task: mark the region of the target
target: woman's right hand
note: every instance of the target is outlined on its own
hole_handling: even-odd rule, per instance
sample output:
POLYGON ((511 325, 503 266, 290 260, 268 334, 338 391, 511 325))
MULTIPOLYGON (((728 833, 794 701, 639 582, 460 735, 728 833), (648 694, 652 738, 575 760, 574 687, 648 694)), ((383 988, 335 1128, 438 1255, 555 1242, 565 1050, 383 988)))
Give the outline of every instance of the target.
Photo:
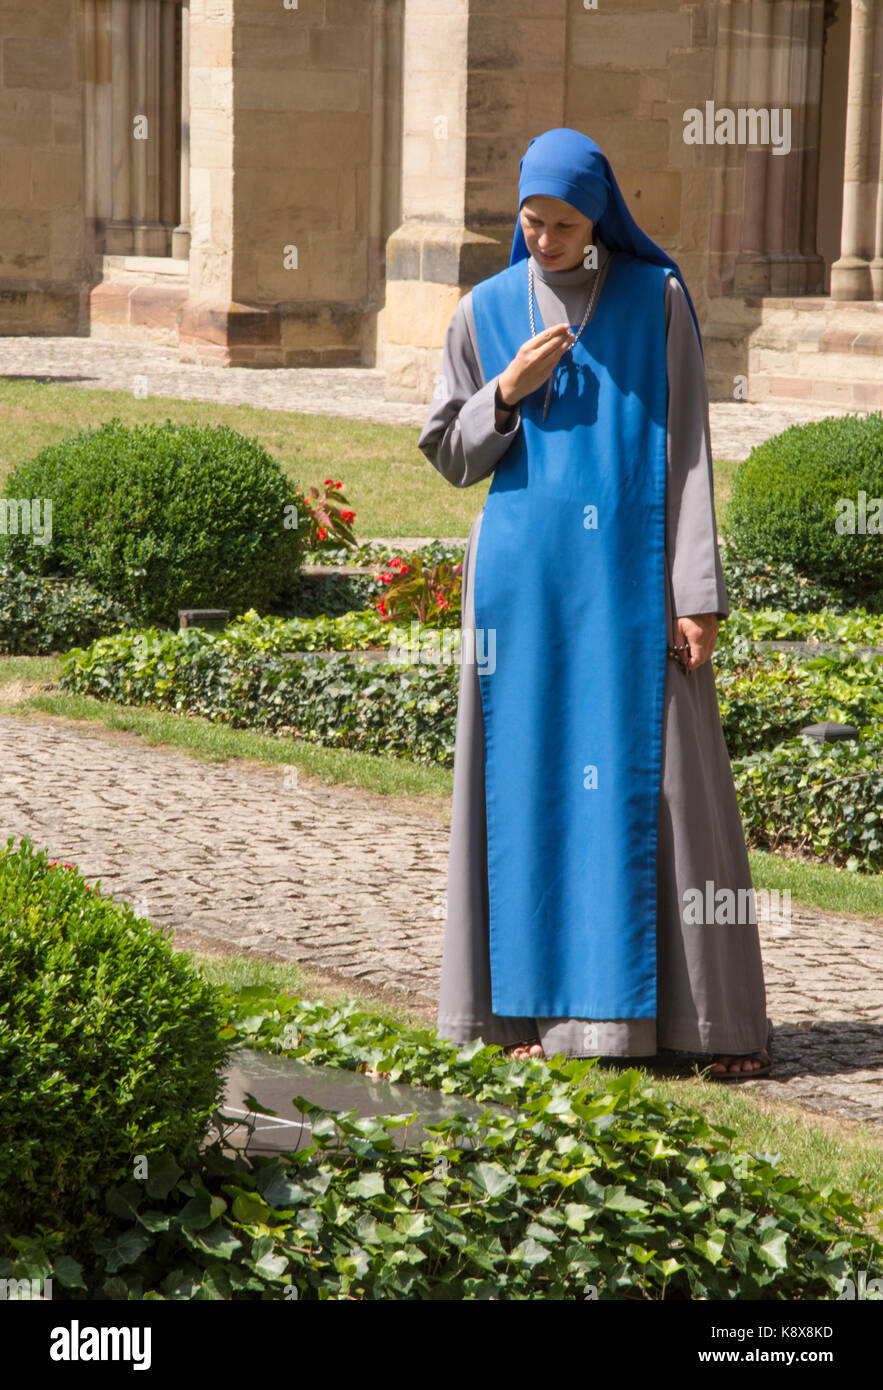
POLYGON ((563 355, 574 344, 575 336, 566 322, 546 329, 521 345, 517 353, 499 377, 499 386, 504 402, 513 406, 520 400, 540 387, 547 381, 563 355))

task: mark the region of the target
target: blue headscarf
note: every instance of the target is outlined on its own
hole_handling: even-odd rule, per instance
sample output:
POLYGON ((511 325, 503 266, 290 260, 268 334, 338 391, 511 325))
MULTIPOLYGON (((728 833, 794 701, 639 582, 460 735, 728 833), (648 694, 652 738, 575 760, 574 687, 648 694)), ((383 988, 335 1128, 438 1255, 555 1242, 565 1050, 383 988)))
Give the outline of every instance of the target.
MULTIPOLYGON (((590 220, 606 246, 672 269, 684 289, 694 321, 703 359, 704 351, 698 320, 692 299, 676 262, 639 228, 629 212, 608 160, 594 141, 573 128, 555 128, 533 138, 520 162, 519 209, 526 198, 539 195, 553 196, 569 203, 590 220)), ((510 257, 510 265, 529 256, 518 215, 510 257)))

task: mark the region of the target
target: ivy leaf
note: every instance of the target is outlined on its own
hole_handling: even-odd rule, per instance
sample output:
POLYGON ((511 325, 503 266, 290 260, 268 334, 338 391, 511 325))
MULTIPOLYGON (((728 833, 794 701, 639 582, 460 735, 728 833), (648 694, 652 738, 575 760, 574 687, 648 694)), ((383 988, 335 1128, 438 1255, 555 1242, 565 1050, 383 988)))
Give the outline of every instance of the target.
POLYGON ((607 1190, 605 1194, 604 1207, 609 1210, 623 1212, 647 1212, 648 1204, 641 1199, 628 1195, 624 1186, 617 1186, 607 1190))
POLYGON ((235 1197, 233 1205, 233 1218, 244 1225, 259 1224, 267 1224, 267 1218, 272 1215, 271 1209, 268 1205, 258 1194, 241 1192, 235 1197))
POLYGON ((272 1280, 279 1280, 287 1271, 289 1262, 287 1257, 283 1255, 275 1255, 267 1252, 254 1262, 254 1269, 272 1280))
POLYGON ((379 1172, 369 1172, 363 1174, 360 1178, 348 1185, 347 1190, 347 1195, 369 1198, 384 1194, 385 1188, 383 1177, 379 1172))
POLYGON ((721 1260, 726 1239, 726 1233, 721 1230, 713 1230, 706 1236, 699 1236, 694 1239, 694 1247, 713 1264, 717 1264, 721 1260))
POLYGON ((148 1177, 145 1185, 147 1194, 153 1198, 162 1199, 167 1197, 183 1174, 183 1170, 178 1165, 168 1154, 163 1153, 150 1157, 148 1163, 148 1177))
POLYGON ((219 1258, 230 1259, 237 1250, 241 1248, 241 1242, 219 1222, 207 1230, 198 1232, 188 1233, 191 1244, 219 1258))
POLYGON ((266 1202, 276 1208, 285 1208, 294 1206, 306 1199, 308 1195, 305 1188, 287 1178, 282 1170, 277 1167, 262 1170, 258 1180, 258 1189, 266 1202))
POLYGON ((551 1252, 536 1240, 530 1237, 517 1246, 512 1252, 511 1258, 532 1267, 542 1263, 549 1259, 551 1252))
POLYGON ((82 1268, 78 1261, 68 1255, 61 1255, 53 1263, 53 1276, 66 1288, 73 1288, 86 1289, 82 1268))
POLYGON ((499 1165, 491 1163, 478 1163, 470 1170, 470 1176, 477 1187, 487 1193, 490 1197, 495 1198, 510 1190, 516 1183, 516 1178, 499 1165))
POLYGON ((787 1268, 787 1232, 778 1228, 773 1228, 764 1234, 764 1239, 757 1247, 757 1254, 770 1268, 781 1269, 787 1268))

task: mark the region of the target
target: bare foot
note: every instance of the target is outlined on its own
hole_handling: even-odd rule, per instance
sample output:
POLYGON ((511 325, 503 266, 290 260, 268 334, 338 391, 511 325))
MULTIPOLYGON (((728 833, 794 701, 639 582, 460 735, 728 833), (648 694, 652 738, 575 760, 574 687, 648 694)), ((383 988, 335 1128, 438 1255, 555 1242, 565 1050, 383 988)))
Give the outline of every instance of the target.
POLYGON ((750 1073, 764 1069, 766 1062, 756 1055, 733 1055, 723 1054, 717 1058, 710 1068, 711 1073, 718 1075, 729 1073, 735 1074, 740 1073, 750 1073))
POLYGON ((524 1059, 532 1057, 544 1058, 545 1054, 541 1044, 537 1043, 518 1045, 514 1047, 505 1049, 507 1054, 515 1059, 524 1059))

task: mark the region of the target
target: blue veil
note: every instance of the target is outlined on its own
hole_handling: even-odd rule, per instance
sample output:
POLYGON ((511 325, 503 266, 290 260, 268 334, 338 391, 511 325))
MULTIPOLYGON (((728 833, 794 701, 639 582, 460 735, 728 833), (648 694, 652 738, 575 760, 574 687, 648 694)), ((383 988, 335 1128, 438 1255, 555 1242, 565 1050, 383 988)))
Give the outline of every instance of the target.
MULTIPOLYGON (((569 203, 590 219, 606 246, 671 269, 684 289, 694 321, 703 359, 704 351, 698 320, 692 299, 676 262, 639 228, 629 212, 609 162, 595 142, 580 132, 570 128, 554 128, 531 140, 520 162, 519 209, 526 198, 539 195, 553 196, 569 203)), ((529 256, 518 216, 510 256, 510 265, 529 256)))

